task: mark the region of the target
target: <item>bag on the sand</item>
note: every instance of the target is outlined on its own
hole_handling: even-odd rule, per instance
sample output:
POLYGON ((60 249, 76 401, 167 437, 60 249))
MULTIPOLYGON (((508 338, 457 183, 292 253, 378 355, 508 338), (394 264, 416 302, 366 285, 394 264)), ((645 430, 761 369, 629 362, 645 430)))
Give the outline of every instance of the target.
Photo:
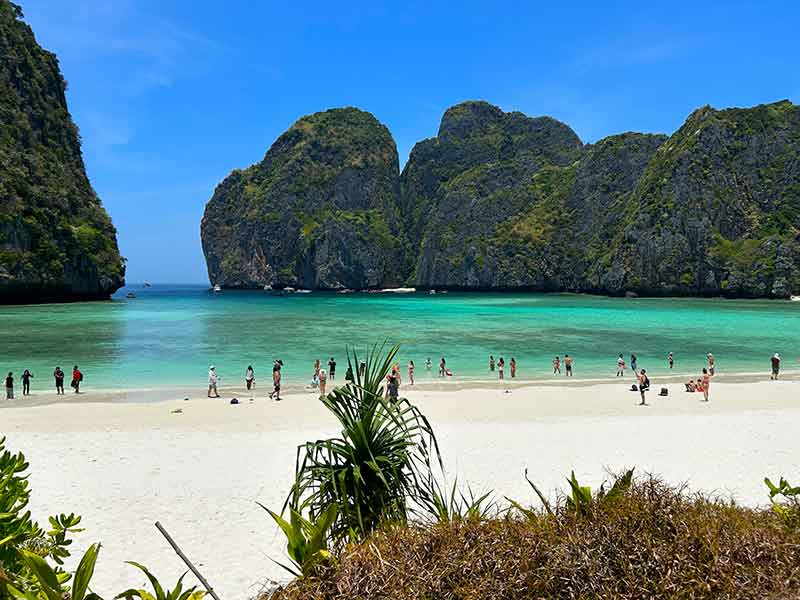
POLYGON ((668 389, 666 388, 661 388, 659 395, 660 396, 668 396, 668 389))
POLYGON ((630 390, 631 391, 638 391, 638 388, 636 384, 632 384, 630 390))

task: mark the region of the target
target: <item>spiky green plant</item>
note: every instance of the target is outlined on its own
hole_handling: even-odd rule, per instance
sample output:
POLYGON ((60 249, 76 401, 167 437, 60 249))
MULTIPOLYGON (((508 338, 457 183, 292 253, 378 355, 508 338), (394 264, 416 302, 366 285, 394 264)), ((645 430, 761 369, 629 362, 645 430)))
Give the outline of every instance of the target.
POLYGON ((357 353, 348 349, 348 363, 356 380, 333 390, 320 400, 339 422, 342 431, 338 437, 308 442, 298 447, 295 483, 286 503, 299 512, 309 512, 312 519, 317 519, 333 505, 337 507, 336 518, 331 528, 331 535, 334 545, 361 538, 373 531, 381 521, 406 522, 410 512, 427 503, 425 487, 419 484, 428 479, 432 460, 441 461, 433 430, 424 415, 404 398, 392 403, 384 399, 384 384, 400 347, 394 346, 387 351, 385 343, 368 351, 363 363, 363 372, 357 353))
POLYGON ((781 519, 788 528, 792 529, 796 529, 800 528, 800 486, 793 486, 785 479, 781 476, 778 485, 773 484, 769 478, 763 479, 769 490, 769 495, 773 510, 781 519))
POLYGON ((8 589, 11 595, 19 600, 62 600, 66 598, 73 600, 102 600, 101 597, 89 590, 89 584, 93 576, 96 562, 100 548, 100 544, 93 544, 84 554, 72 578, 72 586, 65 585, 70 579, 69 574, 51 567, 44 558, 33 552, 26 550, 21 551, 22 560, 31 575, 26 589, 22 590, 9 583, 8 589))
POLYGON ((150 582, 153 589, 152 593, 147 590, 134 588, 126 590, 115 597, 115 600, 122 598, 129 600, 136 598, 143 600, 201 600, 206 595, 206 591, 197 591, 196 586, 183 590, 183 580, 186 573, 181 576, 172 590, 165 589, 156 576, 151 573, 146 567, 138 563, 131 561, 125 561, 129 564, 137 568, 143 572, 150 582))
POLYGON ((335 520, 337 512, 337 505, 333 504, 318 518, 314 520, 307 519, 295 509, 289 507, 290 517, 289 521, 259 503, 262 508, 267 511, 282 530, 287 539, 287 553, 292 561, 293 567, 274 561, 295 576, 308 576, 319 566, 332 560, 332 556, 328 549, 328 533, 335 520))

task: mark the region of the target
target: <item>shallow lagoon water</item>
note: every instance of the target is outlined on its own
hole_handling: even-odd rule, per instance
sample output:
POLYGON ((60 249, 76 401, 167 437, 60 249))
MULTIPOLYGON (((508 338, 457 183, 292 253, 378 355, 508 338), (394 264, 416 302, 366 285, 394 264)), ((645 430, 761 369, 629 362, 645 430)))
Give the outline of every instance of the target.
POLYGON ((134 285, 119 291, 111 302, 0 307, 4 343, 0 351, 0 369, 20 374, 27 367, 34 373, 34 389, 50 387, 52 370, 58 363, 66 372, 76 363, 86 373, 86 388, 123 389, 205 384, 208 365, 215 363, 225 385, 240 382, 247 364, 253 365, 264 390, 270 377, 272 358, 282 358, 286 380, 298 383, 311 379, 313 359, 337 358, 337 377, 344 377, 347 344, 360 349, 383 339, 402 344, 400 364, 415 360, 418 379, 436 378, 425 371, 424 360, 430 356, 435 368, 442 355, 458 379, 489 379, 488 356, 517 358, 519 379, 550 379, 553 356, 573 355, 576 378, 613 377, 618 353, 638 355, 638 364, 655 376, 667 373, 666 353, 672 351, 676 358, 675 373, 697 373, 705 364, 705 353, 715 353, 719 373, 768 372, 770 355, 781 352, 785 369, 798 368, 797 344, 800 331, 800 302, 705 299, 628 299, 559 294, 461 293, 437 294, 333 294, 319 293, 273 296, 257 291, 225 291, 215 295, 204 286, 155 285, 152 289, 134 285), (134 300, 124 298, 131 289, 138 295, 134 300))

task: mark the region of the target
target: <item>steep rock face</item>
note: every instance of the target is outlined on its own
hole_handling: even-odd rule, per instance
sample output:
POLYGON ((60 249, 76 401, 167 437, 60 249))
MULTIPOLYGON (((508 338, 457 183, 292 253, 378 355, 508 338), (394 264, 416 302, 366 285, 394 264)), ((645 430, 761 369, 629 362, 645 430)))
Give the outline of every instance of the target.
POLYGON ((800 108, 787 101, 745 109, 715 110, 708 106, 697 110, 660 148, 649 163, 625 208, 625 220, 604 258, 607 268, 593 281, 599 289, 614 291, 629 289, 648 294, 680 295, 717 294, 750 297, 786 297, 800 288, 800 108))
POLYGON ((568 164, 575 160, 581 147, 580 139, 569 127, 549 117, 530 118, 518 112, 505 113, 499 108, 483 101, 467 101, 449 108, 443 116, 437 137, 420 142, 415 145, 401 176, 402 199, 401 205, 409 241, 415 248, 422 243, 428 219, 436 216, 436 208, 450 189, 446 184, 474 168, 501 163, 531 172, 547 164, 568 164))
POLYGON ((559 172, 579 158, 582 145, 576 134, 567 126, 549 117, 531 118, 519 113, 506 113, 484 102, 467 102, 451 108, 444 115, 437 138, 420 143, 414 148, 402 176, 403 207, 410 240, 419 244, 415 284, 425 287, 478 288, 505 288, 524 287, 548 289, 553 288, 548 266, 543 264, 539 270, 518 270, 511 260, 500 236, 502 225, 529 211, 551 181, 550 172, 559 172))
POLYGON ((219 185, 207 206, 201 226, 202 242, 212 283, 235 288, 253 288, 268 285, 327 289, 376 287, 402 284, 407 274, 406 247, 397 207, 399 195, 398 158, 394 141, 387 129, 370 114, 354 108, 332 109, 301 118, 273 144, 262 161, 244 170, 236 170, 219 185))
POLYGON ((0 303, 62 301, 106 298, 124 284, 124 263, 118 252, 115 229, 90 184, 84 169, 78 132, 67 109, 64 82, 55 56, 38 45, 30 28, 21 19, 21 9, 6 0, 0 0, 0 303))

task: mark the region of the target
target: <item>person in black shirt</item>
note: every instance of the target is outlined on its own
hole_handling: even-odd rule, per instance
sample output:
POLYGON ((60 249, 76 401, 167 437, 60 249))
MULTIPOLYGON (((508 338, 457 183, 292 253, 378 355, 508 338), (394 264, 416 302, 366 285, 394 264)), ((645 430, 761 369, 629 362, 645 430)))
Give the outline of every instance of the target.
POLYGON ((355 382, 354 374, 353 373, 352 366, 348 365, 345 376, 345 380, 348 382, 353 383, 355 382))
POLYGON ((55 381, 56 389, 58 394, 64 394, 64 379, 65 375, 63 371, 58 365, 54 370, 53 374, 55 381))
POLYGON ((328 376, 331 381, 335 380, 335 375, 336 363, 333 357, 331 357, 328 364, 329 367, 328 372, 328 376))
POLYGON ((13 373, 9 372, 5 380, 6 396, 7 400, 14 400, 14 393, 13 386, 14 382, 13 373))
POLYGON ((21 377, 23 385, 23 396, 30 395, 30 380, 33 376, 28 369, 25 369, 21 377))

